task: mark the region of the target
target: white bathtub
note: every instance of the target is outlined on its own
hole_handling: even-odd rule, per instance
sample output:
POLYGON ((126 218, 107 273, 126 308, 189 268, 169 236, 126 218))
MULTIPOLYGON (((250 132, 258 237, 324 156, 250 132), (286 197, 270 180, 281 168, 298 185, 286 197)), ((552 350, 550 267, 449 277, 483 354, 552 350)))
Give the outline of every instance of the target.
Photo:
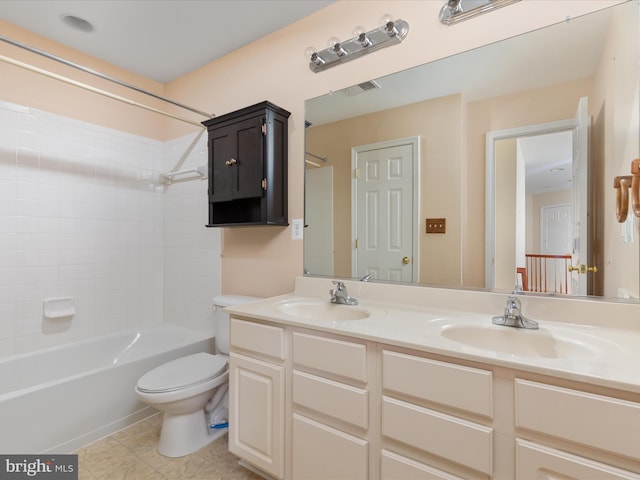
POLYGON ((138 378, 152 368, 172 359, 189 354, 213 349, 213 338, 201 333, 175 326, 164 325, 157 327, 115 334, 0 360, 0 452, 28 454, 45 453, 67 453, 153 414, 155 410, 137 400, 134 390, 138 378))

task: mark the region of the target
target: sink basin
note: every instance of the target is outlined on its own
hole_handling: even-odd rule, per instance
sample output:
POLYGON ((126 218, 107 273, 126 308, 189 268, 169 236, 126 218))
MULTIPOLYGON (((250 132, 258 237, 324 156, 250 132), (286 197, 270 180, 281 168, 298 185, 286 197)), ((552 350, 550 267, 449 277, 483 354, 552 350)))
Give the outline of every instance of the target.
POLYGON ((369 312, 366 310, 357 306, 350 306, 331 303, 328 299, 327 301, 288 301, 280 303, 277 307, 280 312, 292 316, 302 318, 309 320, 326 321, 336 321, 357 320, 369 317, 369 312))
POLYGON ((443 327, 442 336, 450 340, 473 347, 498 352, 519 356, 564 359, 582 359, 597 356, 598 348, 587 343, 594 339, 586 339, 581 335, 575 335, 560 336, 542 328, 538 330, 529 330, 509 327, 493 326, 486 326, 455 325, 443 327))

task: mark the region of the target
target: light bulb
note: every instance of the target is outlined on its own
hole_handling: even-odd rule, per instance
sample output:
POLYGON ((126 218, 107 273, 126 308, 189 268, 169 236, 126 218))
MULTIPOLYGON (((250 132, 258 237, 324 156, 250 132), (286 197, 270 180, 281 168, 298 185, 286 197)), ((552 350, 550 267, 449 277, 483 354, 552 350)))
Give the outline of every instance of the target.
POLYGON ((381 26, 385 26, 390 22, 394 22, 395 20, 393 16, 389 14, 385 14, 380 18, 379 23, 381 26))
POLYGON ((336 44, 338 44, 340 43, 340 39, 339 38, 334 36, 334 37, 329 38, 327 42, 327 46, 330 48, 334 48, 336 44))
POLYGON ((363 26, 358 26, 354 28, 353 33, 354 36, 360 45, 364 48, 372 45, 371 41, 368 37, 365 30, 363 26))
POLYGON ((306 59, 309 60, 313 54, 317 53, 316 47, 310 46, 305 49, 304 54, 306 59))
POLYGON ((362 33, 366 33, 366 31, 364 27, 362 26, 355 26, 352 32, 353 37, 359 37, 362 33))
POLYGON ((305 57, 309 62, 319 66, 325 63, 325 60, 321 57, 318 54, 315 48, 311 46, 306 49, 305 50, 305 57))
POLYGON ((347 51, 342 47, 338 38, 336 37, 331 37, 328 42, 329 49, 335 54, 339 57, 344 57, 347 53, 347 51))

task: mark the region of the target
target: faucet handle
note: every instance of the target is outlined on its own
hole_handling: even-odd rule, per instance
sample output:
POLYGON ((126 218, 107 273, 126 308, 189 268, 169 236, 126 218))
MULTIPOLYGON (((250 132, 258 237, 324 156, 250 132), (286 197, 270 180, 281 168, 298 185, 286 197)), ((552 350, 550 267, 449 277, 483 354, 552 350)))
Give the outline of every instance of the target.
POLYGON ((521 315, 521 301, 517 297, 513 296, 509 296, 507 300, 507 304, 505 308, 505 315, 521 315))
POLYGON ((336 286, 336 290, 340 291, 344 291, 346 287, 344 283, 341 281, 334 281, 336 280, 332 281, 332 284, 336 286))

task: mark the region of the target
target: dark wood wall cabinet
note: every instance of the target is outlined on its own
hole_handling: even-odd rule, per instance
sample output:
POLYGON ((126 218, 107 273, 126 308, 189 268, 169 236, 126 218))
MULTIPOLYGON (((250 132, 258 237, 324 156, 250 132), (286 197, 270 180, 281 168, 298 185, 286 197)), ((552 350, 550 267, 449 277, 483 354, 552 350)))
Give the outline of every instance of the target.
POLYGON ((263 225, 288 225, 288 185, 287 181, 288 123, 289 112, 267 101, 249 107, 202 122, 208 131, 208 175, 209 227, 263 225))

